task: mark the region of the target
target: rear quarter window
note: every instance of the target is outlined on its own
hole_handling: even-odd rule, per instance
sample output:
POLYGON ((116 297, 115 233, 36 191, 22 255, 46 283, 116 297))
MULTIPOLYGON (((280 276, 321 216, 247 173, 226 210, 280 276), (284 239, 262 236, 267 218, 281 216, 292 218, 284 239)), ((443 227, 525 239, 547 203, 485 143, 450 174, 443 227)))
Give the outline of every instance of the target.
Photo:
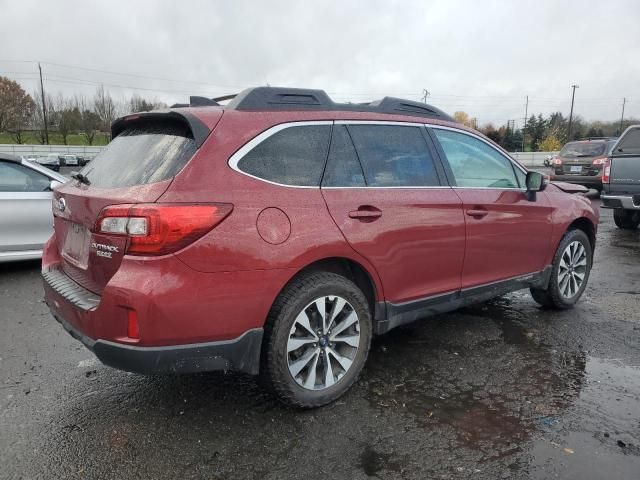
POLYGON ((241 171, 257 178, 284 185, 295 186, 319 186, 326 159, 331 133, 331 125, 307 125, 288 127, 275 133, 264 140, 252 149, 238 161, 237 168, 241 171))
POLYGON ((197 147, 190 130, 186 124, 173 121, 147 121, 126 129, 111 141, 105 150, 96 156, 82 171, 93 186, 104 188, 114 188, 153 183, 169 179, 179 173, 196 151, 197 147))

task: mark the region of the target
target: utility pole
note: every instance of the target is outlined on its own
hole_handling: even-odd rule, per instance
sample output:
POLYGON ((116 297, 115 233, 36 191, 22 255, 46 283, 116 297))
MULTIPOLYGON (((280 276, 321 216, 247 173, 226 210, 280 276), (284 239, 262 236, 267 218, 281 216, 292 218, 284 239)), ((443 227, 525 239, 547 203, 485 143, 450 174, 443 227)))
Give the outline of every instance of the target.
POLYGON ((623 128, 624 112, 625 110, 626 98, 627 97, 623 98, 622 109, 621 119, 620 122, 619 133, 622 134, 623 128))
POLYGON ((572 92, 572 97, 570 115, 568 127, 568 136, 567 141, 571 141, 572 125, 572 121, 574 105, 575 91, 576 88, 579 88, 579 86, 574 84, 572 87, 573 91, 572 92))
POLYGON ((524 126, 522 132, 522 152, 526 151, 525 150, 525 139, 527 122, 528 110, 528 96, 527 94, 526 99, 525 109, 524 126))
POLYGON ((43 114, 44 127, 45 131, 45 136, 46 144, 49 145, 48 125, 47 118, 46 107, 44 87, 43 86, 42 71, 40 63, 38 63, 39 73, 40 77, 41 91, 41 95, 43 114))
POLYGON ((430 93, 427 89, 423 89, 423 91, 422 102, 426 104, 427 102, 427 98, 430 94, 430 93))

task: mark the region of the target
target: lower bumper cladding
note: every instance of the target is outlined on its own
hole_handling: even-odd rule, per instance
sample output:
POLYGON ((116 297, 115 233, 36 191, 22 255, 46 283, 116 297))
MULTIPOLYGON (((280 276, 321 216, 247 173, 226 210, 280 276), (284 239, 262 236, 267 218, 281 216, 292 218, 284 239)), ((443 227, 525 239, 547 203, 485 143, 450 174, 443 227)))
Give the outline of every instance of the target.
POLYGON ((263 332, 262 328, 251 329, 239 337, 232 340, 173 346, 145 347, 126 345, 101 339, 93 340, 76 329, 57 314, 53 313, 56 319, 71 336, 80 341, 97 356, 100 361, 106 365, 125 371, 144 374, 190 373, 221 370, 226 371, 239 371, 255 375, 259 373, 260 355, 263 332))

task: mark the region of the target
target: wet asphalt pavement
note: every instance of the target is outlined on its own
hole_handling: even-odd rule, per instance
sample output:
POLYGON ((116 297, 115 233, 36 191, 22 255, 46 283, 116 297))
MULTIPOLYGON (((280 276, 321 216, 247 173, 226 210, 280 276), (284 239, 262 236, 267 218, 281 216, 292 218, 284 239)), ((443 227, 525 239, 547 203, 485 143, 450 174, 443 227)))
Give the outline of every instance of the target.
POLYGON ((259 387, 252 377, 230 374, 146 377, 117 371, 99 364, 88 350, 70 337, 52 318, 43 302, 38 263, 0 265, 0 478, 172 478, 234 479, 333 478, 427 478, 640 479, 640 233, 616 230, 610 211, 603 210, 594 267, 586 294, 574 310, 562 312, 540 310, 526 291, 403 327, 375 340, 365 371, 354 388, 334 405, 312 411, 299 411, 283 407, 259 387))

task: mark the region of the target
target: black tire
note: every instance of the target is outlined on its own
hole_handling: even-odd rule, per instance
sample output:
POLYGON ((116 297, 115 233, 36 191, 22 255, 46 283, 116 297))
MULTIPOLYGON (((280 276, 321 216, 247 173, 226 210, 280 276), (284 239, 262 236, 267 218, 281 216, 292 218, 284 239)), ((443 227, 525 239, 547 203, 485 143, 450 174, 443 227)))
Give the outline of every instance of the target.
POLYGON ((552 269, 548 286, 544 289, 534 288, 530 289, 533 299, 543 307, 561 309, 567 309, 572 308, 579 299, 587 286, 593 259, 592 248, 589 238, 585 232, 578 229, 574 229, 567 232, 561 241, 553 258, 552 269), (572 243, 578 241, 585 249, 587 263, 583 281, 575 294, 569 298, 566 297, 560 292, 559 277, 560 264, 566 248, 572 243))
POLYGON ((635 230, 640 224, 640 211, 634 211, 622 209, 614 209, 614 221, 617 227, 624 229, 635 230))
POLYGON ((367 359, 372 336, 372 324, 370 308, 365 295, 353 282, 342 276, 328 272, 308 272, 300 275, 287 285, 276 300, 269 314, 266 324, 262 350, 261 383, 271 388, 277 397, 286 404, 302 408, 310 408, 319 407, 335 400, 345 393, 357 379, 367 359), (312 390, 305 388, 296 381, 289 370, 287 346, 289 336, 297 316, 312 302, 322 296, 341 296, 351 305, 358 317, 359 325, 360 342, 350 367, 333 385, 320 390, 312 390))

